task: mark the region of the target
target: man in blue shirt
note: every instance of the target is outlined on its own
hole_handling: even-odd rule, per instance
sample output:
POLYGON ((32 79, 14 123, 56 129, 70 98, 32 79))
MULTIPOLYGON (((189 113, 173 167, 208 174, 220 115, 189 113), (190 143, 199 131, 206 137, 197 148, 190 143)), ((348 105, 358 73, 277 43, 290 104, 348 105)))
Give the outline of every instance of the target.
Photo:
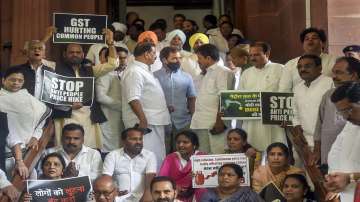
POLYGON ((196 96, 195 89, 191 75, 181 70, 180 65, 181 56, 178 49, 171 47, 166 47, 161 50, 160 55, 160 59, 163 65, 161 69, 155 72, 154 71, 154 76, 158 79, 164 92, 166 101, 171 117, 172 126, 169 126, 166 130, 165 140, 166 144, 167 152, 171 152, 174 144, 173 139, 173 134, 174 134, 181 130, 189 127, 191 121, 191 117, 194 112, 195 108, 195 104, 196 96))

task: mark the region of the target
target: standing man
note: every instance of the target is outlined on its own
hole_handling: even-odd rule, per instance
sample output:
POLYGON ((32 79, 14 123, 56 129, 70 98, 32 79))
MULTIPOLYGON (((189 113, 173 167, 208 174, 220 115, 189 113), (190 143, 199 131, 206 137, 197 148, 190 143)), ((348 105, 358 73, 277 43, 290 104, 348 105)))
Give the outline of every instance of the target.
MULTIPOLYGON (((40 99, 41 95, 42 83, 43 79, 44 71, 54 71, 55 66, 46 66, 51 63, 44 64, 45 54, 45 45, 42 41, 36 40, 32 40, 27 43, 25 50, 26 55, 28 59, 26 63, 20 65, 14 66, 21 68, 23 72, 24 78, 24 83, 23 87, 31 94, 38 99, 40 99)), ((9 67, 12 68, 14 67, 9 67)))
POLYGON ((125 71, 121 84, 122 86, 122 106, 123 120, 126 128, 133 127, 137 123, 141 129, 150 129, 148 133, 144 135, 144 148, 153 152, 156 154, 158 165, 160 166, 166 154, 165 145, 165 126, 171 123, 170 121, 170 117, 163 91, 159 82, 154 76, 149 65, 153 64, 156 58, 156 54, 155 45, 151 43, 141 43, 136 46, 134 53, 135 60, 133 61, 125 71))
POLYGON ((350 82, 352 83, 347 83, 337 88, 331 97, 331 101, 335 104, 337 110, 347 122, 343 130, 337 137, 331 148, 328 156, 329 174, 326 178, 327 179, 325 185, 329 191, 340 193, 340 197, 341 201, 354 201, 354 194, 356 185, 356 181, 359 181, 360 164, 360 160, 359 156, 360 152, 360 104, 360 84, 357 82, 350 82), (341 178, 342 185, 339 186, 338 179, 341 178))
MULTIPOLYGON (((256 42, 251 45, 249 54, 250 62, 253 66, 247 69, 242 73, 239 86, 239 90, 252 91, 261 91, 278 92, 280 77, 283 70, 283 65, 276 63, 274 63, 269 60, 271 48, 269 44, 265 42, 256 42)), ((286 141, 284 130, 278 126, 274 125, 264 125, 261 120, 244 120, 242 126, 245 131, 249 134, 248 139, 249 144, 253 145, 253 146, 261 151, 265 151, 268 145, 274 142, 280 142, 285 143, 286 141)))
MULTIPOLYGON (((337 136, 342 130, 346 123, 346 121, 339 115, 337 113, 335 105, 331 102, 330 98, 336 88, 332 88, 325 93, 322 98, 319 109, 319 113, 315 129, 314 138, 315 145, 314 148, 314 157, 313 161, 316 162, 321 159, 321 164, 327 164, 327 157, 331 147, 335 140, 337 136)), ((360 77, 360 61, 354 58, 348 57, 340 57, 336 62, 332 70, 333 74, 332 78, 334 83, 337 88, 345 82, 352 81, 358 81, 360 77)))
POLYGON ((317 121, 319 113, 319 109, 322 98, 326 91, 333 87, 333 82, 331 78, 323 75, 322 72, 321 58, 316 55, 304 55, 299 58, 298 64, 298 71, 300 76, 303 81, 294 88, 294 99, 293 110, 294 116, 292 122, 296 132, 298 134, 302 133, 307 141, 310 147, 314 147, 314 137, 316 121, 317 121))
MULTIPOLYGON (((117 54, 119 58, 119 66, 115 70, 104 75, 96 79, 96 91, 97 95, 96 97, 97 101, 101 104, 101 108, 105 115, 108 120, 100 125, 103 135, 103 152, 109 152, 113 150, 118 149, 121 145, 119 135, 124 129, 124 125, 122 119, 122 114, 121 81, 124 71, 127 66, 128 62, 128 52, 126 49, 119 47, 117 50, 117 54)), ((106 48, 104 49, 106 61, 107 61, 109 50, 106 48)))
POLYGON ((219 99, 220 91, 232 89, 234 76, 230 70, 225 67, 218 64, 219 58, 220 58, 218 49, 213 44, 205 44, 196 49, 196 53, 198 57, 198 62, 202 71, 198 78, 199 82, 199 89, 195 105, 195 112, 192 119, 190 128, 194 130, 194 132, 198 134, 200 142, 200 150, 209 153, 222 153, 225 145, 225 137, 224 132, 226 127, 221 119, 221 113, 219 110, 219 99))
POLYGON ((182 14, 175 14, 173 17, 173 28, 176 29, 182 29, 183 27, 183 23, 186 19, 186 17, 182 14))
MULTIPOLYGON (((98 103, 97 103, 95 99, 91 106, 83 106, 89 103, 75 103, 70 107, 64 107, 61 109, 54 110, 55 131, 57 143, 60 144, 61 130, 67 123, 76 123, 82 125, 86 134, 85 145, 94 148, 102 148, 102 139, 101 130, 99 124, 105 122, 106 118, 103 113, 98 103)), ((73 77, 99 77, 113 70, 119 66, 117 56, 116 50, 114 46, 113 34, 110 30, 106 30, 106 41, 109 48, 109 55, 108 62, 106 63, 93 66, 91 62, 84 58, 84 53, 82 47, 78 44, 71 44, 67 45, 64 55, 64 61, 61 63, 57 63, 56 69, 56 73, 64 76, 73 77)))
MULTIPOLYGON (((84 136, 86 135, 82 126, 77 124, 72 123, 64 126, 62 130, 62 134, 61 139, 62 146, 47 149, 42 156, 43 158, 48 154, 55 152, 61 154, 64 159, 66 164, 66 168, 64 170, 64 176, 68 177, 83 176, 89 176, 90 180, 94 180, 101 174, 102 168, 102 161, 100 153, 96 150, 88 147, 84 145, 84 136)), ((40 167, 37 169, 40 174, 42 169, 40 167)))
POLYGON ((171 47, 164 47, 160 53, 160 59, 163 64, 163 68, 155 72, 154 75, 160 82, 160 84, 164 92, 167 105, 171 118, 171 126, 167 127, 165 138, 166 147, 168 153, 172 151, 173 143, 173 135, 184 129, 189 128, 191 120, 191 117, 195 110, 195 103, 196 97, 195 88, 191 76, 187 73, 183 72, 180 68, 181 64, 180 62, 181 58, 179 50, 171 47))
MULTIPOLYGON (((304 30, 300 35, 300 40, 302 44, 304 52, 303 55, 307 54, 316 55, 321 58, 322 70, 322 74, 326 76, 331 76, 331 71, 336 61, 336 57, 323 52, 325 48, 326 39, 326 35, 324 30, 312 27, 311 27, 304 30)), ((297 66, 300 56, 289 61, 285 64, 285 68, 281 77, 279 89, 280 92, 293 92, 294 88, 298 84, 302 81, 298 72, 297 66)))
POLYGON ((123 144, 123 148, 112 151, 105 158, 103 170, 103 174, 113 177, 117 184, 120 192, 128 195, 124 196, 124 201, 129 202, 139 201, 146 202, 151 201, 150 187, 150 183, 156 174, 156 158, 154 153, 143 148, 143 132, 141 129, 133 128, 128 128, 122 132, 121 137, 123 144))

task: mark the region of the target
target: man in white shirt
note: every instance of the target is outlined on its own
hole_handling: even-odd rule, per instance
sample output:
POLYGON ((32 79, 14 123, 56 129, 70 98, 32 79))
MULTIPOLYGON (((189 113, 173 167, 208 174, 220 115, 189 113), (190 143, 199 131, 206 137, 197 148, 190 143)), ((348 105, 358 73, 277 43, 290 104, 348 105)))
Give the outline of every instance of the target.
POLYGON ((302 133, 307 141, 310 147, 314 147, 314 135, 316 123, 319 113, 319 108, 322 98, 326 91, 333 87, 333 82, 331 78, 323 75, 322 70, 321 57, 314 55, 302 55, 299 60, 297 68, 300 76, 303 81, 294 88, 294 98, 293 109, 294 117, 292 121, 294 127, 297 134, 302 133))
MULTIPOLYGON (((254 42, 250 47, 249 58, 250 56, 250 62, 253 66, 243 71, 241 77, 240 81, 239 90, 252 91, 260 91, 277 92, 278 90, 280 77, 283 70, 283 65, 276 63, 274 63, 269 60, 271 48, 269 44, 265 42, 254 42)), ((248 142, 252 145, 257 149, 261 151, 265 151, 268 145, 275 142, 279 142, 286 143, 285 130, 276 125, 264 125, 261 120, 244 120, 242 126, 244 130, 248 132, 248 142)))
MULTIPOLYGON (((108 73, 96 79, 95 87, 96 89, 96 98, 100 105, 102 110, 107 118, 106 122, 100 124, 103 136, 103 143, 102 152, 109 152, 115 149, 120 148, 121 144, 120 140, 119 135, 124 129, 124 125, 122 119, 121 84, 121 80, 123 73, 125 69, 128 64, 128 52, 126 49, 119 47, 117 50, 117 54, 119 58, 119 66, 115 70, 108 73)), ((107 61, 108 53, 108 49, 104 48, 106 49, 102 52, 105 52, 105 62, 107 61)))
POLYGON ((171 123, 170 121, 170 117, 163 90, 158 80, 154 76, 149 65, 153 64, 156 58, 156 53, 154 44, 148 43, 142 43, 137 45, 134 51, 135 60, 129 64, 128 68, 125 70, 121 84, 122 86, 122 106, 123 120, 126 128, 134 127, 137 123, 141 129, 147 129, 148 133, 144 135, 144 148, 155 153, 157 157, 157 161, 160 166, 166 154, 165 145, 165 126, 171 123))
POLYGON ((195 112, 192 118, 190 129, 193 129, 198 134, 200 142, 200 150, 209 153, 221 153, 224 151, 225 141, 225 134, 224 136, 225 127, 224 123, 221 119, 221 114, 219 111, 219 101, 220 91, 232 89, 233 85, 234 76, 231 71, 227 68, 218 64, 219 58, 220 58, 218 50, 213 44, 206 44, 197 48, 196 53, 198 57, 198 62, 203 73, 198 76, 199 85, 195 105, 195 112))
POLYGON ((13 67, 21 67, 25 78, 24 87, 29 93, 33 95, 38 99, 40 99, 43 79, 44 71, 54 71, 55 67, 55 63, 49 64, 51 63, 44 63, 45 55, 45 45, 42 41, 36 40, 32 40, 27 43, 25 50, 26 55, 28 59, 26 63, 15 66, 13 67))
MULTIPOLYGON (((42 156, 42 158, 51 153, 56 152, 62 155, 65 161, 66 165, 64 172, 64 176, 68 177, 83 176, 89 176, 91 180, 95 180, 101 173, 102 169, 102 161, 100 153, 96 150, 88 147, 84 145, 84 130, 82 126, 77 124, 72 123, 64 126, 62 130, 61 140, 62 146, 47 149, 42 156)), ((38 167, 38 173, 41 173, 41 169, 38 167)))
POLYGON ((2 196, 7 196, 12 201, 17 201, 20 194, 18 191, 8 180, 5 173, 0 168, 0 198, 4 197, 2 196))
MULTIPOLYGON (((303 46, 304 54, 310 54, 319 56, 321 58, 322 70, 322 74, 326 76, 330 76, 332 75, 331 71, 334 64, 335 64, 336 58, 335 56, 330 55, 323 52, 325 46, 326 40, 326 36, 324 30, 316 28, 311 27, 304 30, 300 35, 300 39, 303 46)), ((292 92, 297 84, 301 82, 302 80, 297 70, 298 61, 300 57, 296 57, 285 64, 285 68, 281 77, 279 88, 279 92, 292 92)))
POLYGON ((103 174, 111 176, 116 181, 119 190, 123 194, 122 199, 127 202, 140 201, 151 201, 150 187, 150 183, 156 174, 156 158, 154 153, 143 148, 143 130, 136 128, 128 128, 122 132, 121 137, 124 147, 113 151, 108 154, 105 159, 103 169, 103 174))
POLYGON ((343 130, 337 137, 331 148, 328 157, 329 173, 326 177, 326 181, 325 185, 328 190, 334 192, 340 192, 340 197, 341 201, 354 201, 354 193, 356 185, 356 181, 359 179, 360 165, 360 160, 359 156, 360 152, 360 98, 360 82, 350 82, 338 87, 332 95, 331 100, 335 105, 338 112, 340 114, 348 121, 343 130))

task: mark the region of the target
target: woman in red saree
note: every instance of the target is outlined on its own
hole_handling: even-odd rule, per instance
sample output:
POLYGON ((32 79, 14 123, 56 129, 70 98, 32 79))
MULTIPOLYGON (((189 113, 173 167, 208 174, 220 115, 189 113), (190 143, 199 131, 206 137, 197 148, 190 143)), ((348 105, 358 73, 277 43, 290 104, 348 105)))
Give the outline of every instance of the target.
POLYGON ((196 201, 200 200, 202 193, 206 192, 206 189, 196 189, 192 188, 192 174, 191 161, 190 159, 192 155, 204 155, 205 153, 197 150, 199 147, 199 141, 197 135, 193 132, 189 130, 181 132, 177 134, 175 138, 176 144, 176 151, 166 156, 165 160, 164 160, 159 172, 159 176, 167 176, 173 179, 176 183, 178 194, 177 199, 178 199, 184 202, 192 202, 195 196, 196 201))

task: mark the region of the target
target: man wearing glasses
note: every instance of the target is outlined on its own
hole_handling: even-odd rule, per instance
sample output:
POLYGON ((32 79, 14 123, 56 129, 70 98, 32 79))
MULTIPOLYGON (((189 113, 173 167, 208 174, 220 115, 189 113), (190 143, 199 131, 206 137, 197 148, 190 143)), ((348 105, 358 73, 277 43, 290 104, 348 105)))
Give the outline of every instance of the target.
POLYGON ((335 104, 337 110, 347 122, 343 130, 337 137, 328 155, 329 173, 326 177, 325 185, 328 190, 335 193, 340 193, 340 197, 341 201, 354 201, 354 191, 356 186, 356 182, 359 182, 360 174, 360 160, 359 156, 360 152, 360 82, 351 82, 351 83, 347 83, 337 88, 331 97, 331 101, 335 104))

